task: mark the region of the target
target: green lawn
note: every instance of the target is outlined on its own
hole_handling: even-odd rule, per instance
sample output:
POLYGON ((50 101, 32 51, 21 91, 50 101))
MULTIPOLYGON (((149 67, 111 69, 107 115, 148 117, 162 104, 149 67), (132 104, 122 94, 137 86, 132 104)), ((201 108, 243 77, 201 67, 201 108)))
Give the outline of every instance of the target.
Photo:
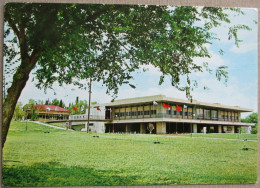
MULTIPOLYGON (((197 138, 193 135, 193 138, 181 136, 161 135, 93 134, 87 134, 84 132, 57 130, 32 123, 28 123, 27 132, 25 128, 25 122, 12 122, 12 123, 3 152, 3 184, 7 186, 71 186, 94 185, 161 185, 184 184, 206 184, 255 183, 257 178, 257 141, 246 141, 210 139, 201 137, 197 138), (242 150, 245 145, 249 150, 242 150), (158 140, 161 144, 153 144, 158 140), (93 136, 99 135, 99 139, 93 136)), ((234 135, 224 137, 234 139, 234 135)), ((256 139, 256 135, 254 136, 250 135, 251 139, 256 139)))
MULTIPOLYGON (((252 140, 257 140, 257 134, 240 134, 224 133, 226 134, 222 133, 213 133, 209 134, 199 133, 192 133, 192 135, 190 134, 180 134, 176 136, 179 136, 191 137, 202 138, 216 138, 231 139, 252 140)), ((177 135, 173 135, 175 136, 177 135)))

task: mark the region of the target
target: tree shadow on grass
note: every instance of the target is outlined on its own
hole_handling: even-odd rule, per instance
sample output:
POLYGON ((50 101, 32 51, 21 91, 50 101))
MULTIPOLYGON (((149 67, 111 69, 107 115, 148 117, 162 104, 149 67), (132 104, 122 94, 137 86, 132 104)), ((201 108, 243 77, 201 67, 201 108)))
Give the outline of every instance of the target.
POLYGON ((47 163, 34 163, 33 165, 29 166, 3 167, 2 171, 3 181, 4 186, 75 186, 114 185, 133 185, 136 179, 138 179, 141 177, 133 176, 122 176, 119 171, 109 170, 104 170, 100 171, 92 168, 85 168, 77 166, 69 167, 57 162, 51 162, 47 163))

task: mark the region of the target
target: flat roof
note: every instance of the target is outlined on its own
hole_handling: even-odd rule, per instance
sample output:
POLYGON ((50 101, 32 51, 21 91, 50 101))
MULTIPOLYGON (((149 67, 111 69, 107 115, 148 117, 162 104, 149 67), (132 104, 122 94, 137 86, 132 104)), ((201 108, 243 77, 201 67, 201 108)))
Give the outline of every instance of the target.
POLYGON ((201 102, 196 100, 192 100, 192 102, 188 100, 179 99, 170 97, 166 97, 165 95, 153 95, 155 96, 150 96, 133 98, 129 98, 116 100, 113 102, 100 105, 101 106, 114 106, 131 105, 143 103, 152 103, 153 101, 160 102, 172 102, 182 104, 191 105, 195 105, 207 107, 211 107, 215 108, 233 110, 243 112, 250 112, 254 111, 252 109, 244 108, 237 106, 230 106, 224 105, 217 103, 209 103, 201 102))

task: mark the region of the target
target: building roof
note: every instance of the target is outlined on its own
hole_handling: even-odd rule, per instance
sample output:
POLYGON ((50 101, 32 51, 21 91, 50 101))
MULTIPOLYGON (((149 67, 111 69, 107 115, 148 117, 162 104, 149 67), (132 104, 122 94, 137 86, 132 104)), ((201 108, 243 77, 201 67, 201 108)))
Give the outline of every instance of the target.
POLYGON ((54 105, 45 105, 37 104, 39 105, 35 105, 35 108, 39 110, 50 111, 55 111, 64 112, 68 112, 68 110, 64 108, 54 105))
POLYGON ((252 109, 244 108, 237 106, 232 106, 222 105, 218 103, 208 103, 202 102, 195 100, 190 101, 188 100, 179 99, 175 98, 167 97, 164 95, 153 95, 155 96, 150 96, 134 98, 131 98, 116 100, 113 102, 104 104, 104 106, 114 106, 131 105, 143 103, 151 103, 154 101, 159 102, 163 102, 167 103, 168 102, 172 102, 180 104, 191 105, 196 105, 200 106, 216 108, 223 109, 234 110, 242 112, 250 112, 254 111, 252 109))

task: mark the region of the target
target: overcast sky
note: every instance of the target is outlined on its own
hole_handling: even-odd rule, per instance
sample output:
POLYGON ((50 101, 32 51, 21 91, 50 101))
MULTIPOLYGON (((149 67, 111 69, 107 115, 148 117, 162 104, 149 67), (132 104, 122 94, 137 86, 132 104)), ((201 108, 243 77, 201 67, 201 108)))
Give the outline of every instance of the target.
MULTIPOLYGON (((235 45, 233 41, 228 41, 227 26, 224 25, 214 30, 222 40, 216 41, 211 45, 207 45, 208 48, 213 58, 207 60, 213 68, 220 65, 224 65, 228 66, 229 77, 227 85, 222 82, 217 81, 214 71, 212 74, 206 73, 197 73, 192 76, 197 79, 200 87, 196 89, 192 94, 193 98, 199 101, 213 103, 220 103, 225 105, 238 106, 253 109, 256 113, 257 109, 257 24, 255 24, 253 20, 257 20, 257 9, 242 9, 247 15, 239 16, 230 15, 233 24, 245 24, 251 27, 253 31, 242 31, 238 33, 239 39, 243 40, 238 49, 235 45), (220 48, 226 52, 221 56, 218 52, 220 48), (203 85, 209 86, 209 90, 202 90, 203 85)), ((136 85, 136 89, 133 89, 128 86, 119 87, 118 99, 155 95, 162 94, 169 97, 186 99, 185 92, 181 92, 171 86, 169 79, 166 78, 164 83, 160 86, 158 86, 160 72, 151 65, 146 73, 135 73, 132 82, 136 85)), ((39 90, 34 87, 32 76, 24 89, 19 100, 24 104, 26 104, 30 98, 37 100, 45 100, 49 98, 51 100, 55 98, 62 99, 67 106, 70 102, 74 102, 78 95, 80 100, 88 100, 88 91, 78 89, 72 85, 61 87, 54 85, 55 95, 53 90, 48 90, 46 95, 43 90, 39 90)), ((92 101, 96 101, 99 103, 106 103, 111 101, 112 97, 106 94, 106 88, 102 87, 100 83, 94 82, 92 86, 92 101)), ((193 60, 198 63, 205 61, 205 59, 200 59, 198 58, 193 60)))

